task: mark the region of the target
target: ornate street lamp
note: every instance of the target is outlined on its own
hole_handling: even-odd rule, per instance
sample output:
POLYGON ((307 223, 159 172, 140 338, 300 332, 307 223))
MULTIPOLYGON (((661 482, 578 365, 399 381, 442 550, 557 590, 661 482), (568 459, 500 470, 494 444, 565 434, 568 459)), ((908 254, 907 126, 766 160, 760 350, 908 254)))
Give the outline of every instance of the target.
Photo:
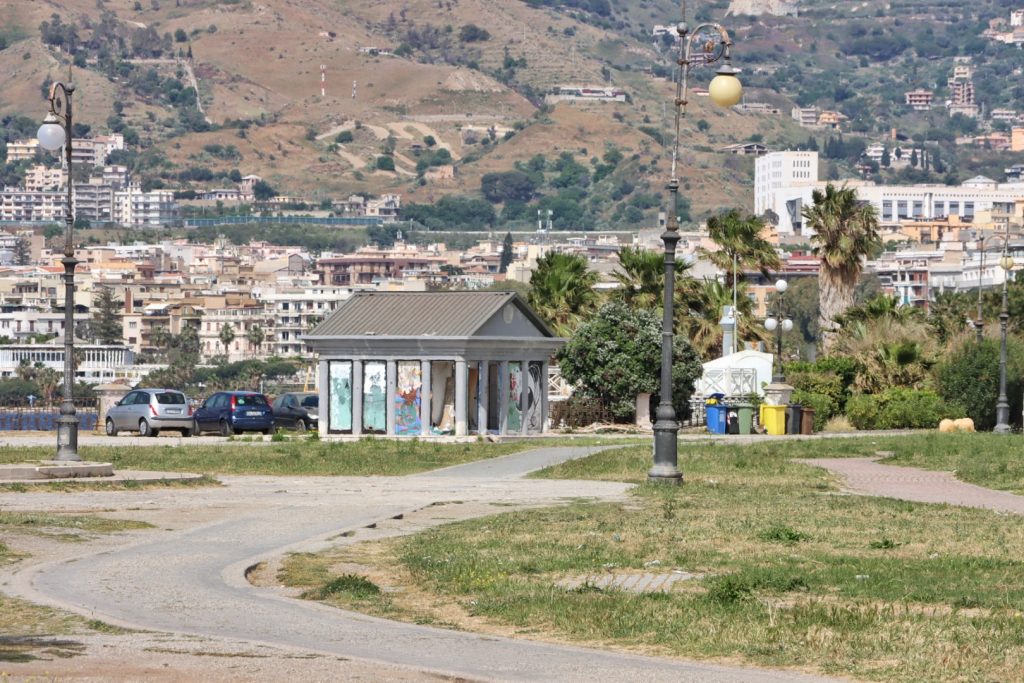
POLYGON ((996 407, 997 417, 997 423, 994 428, 994 433, 1010 433, 1011 429, 1009 422, 1009 407, 1007 393, 1007 378, 1006 374, 1007 354, 1007 327, 1009 316, 1007 282, 1015 263, 1014 258, 1008 254, 1008 232, 1007 238, 1004 242, 1003 254, 998 262, 1004 273, 1002 292, 1002 304, 1000 314, 1000 332, 1001 338, 999 368, 999 394, 996 407))
POLYGON ((65 235, 64 256, 61 262, 64 268, 65 299, 63 390, 63 395, 57 429, 57 448, 56 461, 80 461, 77 450, 79 419, 76 414, 73 398, 74 370, 74 272, 78 262, 75 258, 73 240, 74 221, 72 188, 73 176, 72 172, 73 142, 72 96, 75 88, 69 79, 69 83, 54 82, 50 90, 49 99, 49 112, 38 132, 39 145, 50 151, 64 149, 67 172, 67 196, 65 212, 65 235))
POLYGON ((775 284, 775 289, 778 295, 776 299, 776 315, 765 319, 764 326, 767 331, 776 333, 776 351, 772 382, 776 384, 785 384, 785 379, 782 358, 782 333, 791 331, 793 327, 793 322, 789 317, 784 317, 783 308, 784 293, 788 288, 787 281, 779 279, 775 284))
POLYGON ((678 485, 683 477, 677 466, 677 441, 679 425, 672 400, 674 262, 676 246, 679 240, 678 209, 679 178, 677 173, 681 125, 687 103, 689 69, 694 66, 723 62, 709 86, 710 99, 720 106, 732 106, 740 101, 742 88, 730 61, 731 39, 725 29, 717 23, 702 23, 691 32, 686 22, 686 0, 681 5, 681 20, 675 29, 679 37, 678 48, 674 127, 674 142, 672 151, 670 179, 668 183, 669 199, 666 215, 666 226, 661 238, 664 243, 664 266, 665 270, 660 381, 660 401, 656 411, 653 464, 648 473, 648 480, 678 485))

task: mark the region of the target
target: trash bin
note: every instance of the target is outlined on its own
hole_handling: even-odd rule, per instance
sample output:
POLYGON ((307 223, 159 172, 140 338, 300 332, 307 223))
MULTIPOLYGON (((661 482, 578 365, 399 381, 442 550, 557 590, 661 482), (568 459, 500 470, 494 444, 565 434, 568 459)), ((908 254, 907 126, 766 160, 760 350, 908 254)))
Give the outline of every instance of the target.
POLYGON ((802 407, 798 404, 791 404, 787 407, 786 420, 786 433, 790 435, 796 435, 801 433, 801 419, 802 407))
POLYGON ((753 406, 749 404, 737 404, 736 408, 738 419, 738 434, 744 435, 748 435, 752 433, 753 410, 753 406))
POLYGON ((726 412, 727 432, 729 434, 735 435, 739 434, 739 427, 738 408, 734 405, 729 405, 726 412))
POLYGON ((772 405, 762 404, 760 408, 760 421, 764 426, 768 435, 781 435, 785 434, 785 424, 787 407, 784 405, 772 405))
POLYGON ((707 426, 709 432, 715 434, 725 434, 727 426, 727 406, 724 404, 712 404, 706 406, 707 426))
POLYGON ((815 409, 808 406, 803 406, 802 409, 800 434, 810 435, 814 433, 814 421, 815 409))

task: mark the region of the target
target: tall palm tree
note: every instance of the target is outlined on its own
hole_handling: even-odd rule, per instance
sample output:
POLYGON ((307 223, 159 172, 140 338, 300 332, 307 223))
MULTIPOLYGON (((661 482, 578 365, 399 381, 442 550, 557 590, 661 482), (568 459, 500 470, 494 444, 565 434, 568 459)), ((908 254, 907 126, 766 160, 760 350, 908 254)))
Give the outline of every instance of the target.
POLYGON ((538 259, 530 280, 529 305, 551 325, 553 331, 560 336, 569 336, 586 316, 596 309, 599 297, 594 288, 598 277, 597 273, 588 269, 586 256, 557 252, 550 252, 538 259))
POLYGON ((855 322, 864 322, 885 319, 890 319, 901 323, 916 320, 923 320, 925 316, 925 310, 913 306, 900 304, 898 297, 894 295, 881 294, 865 301, 861 304, 852 306, 843 313, 836 317, 836 321, 843 327, 855 322))
POLYGON ((612 294, 613 298, 632 308, 655 309, 662 303, 664 288, 664 253, 639 247, 626 246, 619 250, 618 256, 619 266, 612 272, 612 276, 620 285, 612 294))
POLYGON ((781 267, 781 261, 775 247, 762 236, 764 225, 763 219, 752 215, 744 215, 737 209, 732 209, 708 219, 707 226, 710 239, 716 243, 719 249, 713 250, 701 249, 701 254, 726 273, 726 283, 732 287, 734 266, 740 273, 745 269, 758 270, 767 278, 781 267))
POLYGON ((881 241, 878 231, 878 219, 873 206, 858 201, 856 190, 844 187, 838 188, 829 182, 823 191, 815 189, 812 193, 813 205, 804 207, 802 213, 813 233, 811 239, 814 254, 820 257, 819 278, 819 321, 824 349, 828 350, 834 342, 838 325, 837 318, 853 304, 856 285, 863 269, 865 257, 880 247, 881 241))

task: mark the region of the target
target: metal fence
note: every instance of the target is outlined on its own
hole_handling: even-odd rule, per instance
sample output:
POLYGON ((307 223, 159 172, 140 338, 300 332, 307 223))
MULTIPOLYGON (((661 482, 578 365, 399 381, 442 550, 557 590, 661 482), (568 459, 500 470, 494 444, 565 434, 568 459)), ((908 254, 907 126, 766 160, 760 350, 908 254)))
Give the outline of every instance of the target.
MULTIPOLYGON (((51 405, 46 405, 37 400, 30 406, 27 401, 12 403, 0 404, 0 431, 55 431, 57 427, 57 421, 60 416, 60 410, 59 401, 51 405)), ((78 398, 74 400, 76 411, 76 415, 79 419, 79 429, 83 431, 91 431, 96 429, 98 415, 97 410, 97 400, 93 398, 78 398)))

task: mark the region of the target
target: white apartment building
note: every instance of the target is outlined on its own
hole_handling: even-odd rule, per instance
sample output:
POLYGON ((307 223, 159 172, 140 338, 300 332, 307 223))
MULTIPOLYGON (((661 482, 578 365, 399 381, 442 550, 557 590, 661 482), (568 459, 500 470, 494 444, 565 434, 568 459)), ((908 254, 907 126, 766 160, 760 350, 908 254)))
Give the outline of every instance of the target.
POLYGON ((60 222, 64 220, 67 199, 66 192, 51 190, 44 190, 31 191, 20 188, 5 187, 0 193, 0 221, 29 222, 60 222))
POLYGON ((144 193, 139 185, 133 184, 114 193, 112 213, 112 220, 119 225, 130 227, 159 227, 175 221, 179 218, 178 207, 170 190, 154 190, 144 193))
POLYGON ((273 336, 273 317, 266 307, 251 306, 247 307, 228 306, 220 309, 205 308, 198 327, 200 347, 204 356, 208 358, 218 355, 226 355, 228 362, 233 362, 271 355, 273 336), (264 339, 258 348, 251 343, 248 336, 253 328, 259 326, 264 334, 264 339), (225 349, 220 334, 224 325, 228 325, 234 333, 234 338, 225 349))
POLYGON ((1010 23, 1011 27, 1019 27, 1024 26, 1024 9, 1019 9, 1015 10, 1012 10, 1010 14, 1010 23))
MULTIPOLYGON (((72 138, 72 160, 74 164, 80 163, 95 166, 103 165, 111 151, 125 149, 125 145, 123 135, 115 133, 108 136, 98 136, 94 138, 72 138)), ((17 140, 6 143, 8 162, 13 162, 34 159, 37 152, 41 150, 38 139, 32 138, 25 140, 17 140)))
POLYGON ((279 356, 304 355, 306 351, 302 336, 334 310, 337 305, 351 296, 353 289, 345 287, 313 285, 304 288, 296 287, 288 287, 253 291, 253 296, 263 301, 266 309, 273 317, 272 336, 268 331, 268 338, 264 348, 266 353, 279 356))
MULTIPOLYGON (((120 378, 132 378, 134 374, 131 370, 134 363, 134 353, 125 346, 114 345, 76 344, 75 350, 79 360, 75 372, 77 380, 93 384, 108 383, 120 378)), ((8 378, 16 376, 18 367, 24 360, 34 366, 38 364, 62 372, 64 361, 64 349, 62 344, 32 345, 10 344, 0 346, 0 377, 8 378)))
POLYGON ((7 158, 7 162, 11 163, 28 160, 32 160, 36 158, 36 153, 41 150, 38 139, 33 138, 25 140, 15 140, 6 143, 7 158))
MULTIPOLYGON (((999 183, 983 177, 976 177, 958 186, 934 185, 876 185, 863 181, 838 181, 833 183, 856 189, 859 199, 874 205, 881 223, 897 224, 903 221, 934 219, 956 215, 968 221, 981 212, 991 210, 995 204, 1011 202, 1024 198, 1024 183, 999 183)), ((774 152, 757 159, 755 163, 755 215, 761 215, 770 210, 779 217, 777 228, 780 235, 802 234, 802 209, 812 204, 812 192, 816 189, 824 189, 827 183, 817 179, 816 163, 810 165, 813 170, 811 179, 805 178, 807 167, 795 162, 806 160, 796 155, 812 155, 816 161, 816 152, 774 152)))
POLYGON ((110 222, 112 218, 112 214, 114 191, 112 187, 104 183, 101 178, 93 177, 86 183, 75 183, 73 187, 73 199, 74 213, 76 220, 87 220, 92 224, 100 224, 110 222))

